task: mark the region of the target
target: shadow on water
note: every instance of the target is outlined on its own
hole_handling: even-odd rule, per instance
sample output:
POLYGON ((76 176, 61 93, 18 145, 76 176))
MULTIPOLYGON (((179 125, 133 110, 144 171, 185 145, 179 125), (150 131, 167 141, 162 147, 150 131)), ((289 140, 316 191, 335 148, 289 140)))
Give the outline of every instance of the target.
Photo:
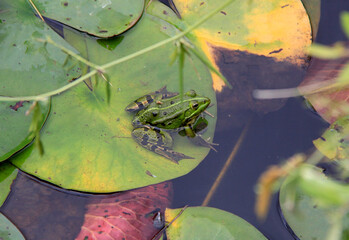
MULTIPOLYGON (((272 200, 272 206, 267 218, 264 222, 258 221, 254 213, 254 206, 255 200, 254 187, 261 173, 270 165, 277 164, 298 152, 307 152, 313 148, 312 140, 318 137, 327 126, 325 122, 305 108, 302 99, 279 100, 267 101, 257 101, 248 93, 257 88, 277 88, 290 87, 289 82, 296 86, 302 79, 305 69, 297 69, 285 63, 276 63, 265 57, 258 57, 242 52, 226 53, 220 49, 216 49, 219 53, 221 70, 233 80, 234 91, 227 90, 218 96, 220 112, 218 116, 217 131, 214 141, 219 144, 217 153, 211 151, 208 157, 195 169, 189 175, 173 180, 174 190, 174 199, 172 207, 177 208, 185 205, 196 206, 201 204, 237 140, 245 123, 251 118, 251 123, 244 141, 225 177, 208 206, 219 208, 231 212, 241 217, 259 229, 270 240, 290 240, 294 238, 284 225, 278 211, 278 200, 276 195, 272 200), (276 81, 277 85, 270 84, 276 81)), ((55 239, 74 239, 79 232, 84 219, 85 206, 90 197, 86 194, 76 194, 56 188, 20 173, 12 187, 12 192, 7 200, 0 210, 19 227, 28 240, 55 239)), ((338 19, 339 12, 345 9, 349 10, 349 2, 345 0, 338 0, 334 3, 330 0, 323 0, 322 5, 322 17, 317 42, 328 44, 345 39, 340 27, 338 19)))

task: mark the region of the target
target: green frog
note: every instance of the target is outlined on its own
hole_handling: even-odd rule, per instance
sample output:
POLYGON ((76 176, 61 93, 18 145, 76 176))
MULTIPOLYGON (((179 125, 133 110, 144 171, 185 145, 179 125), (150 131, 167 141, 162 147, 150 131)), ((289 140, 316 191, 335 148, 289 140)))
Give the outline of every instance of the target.
POLYGON ((199 145, 208 147, 214 150, 214 143, 210 143, 201 137, 199 133, 207 127, 207 122, 202 115, 211 102, 209 98, 197 95, 195 91, 191 90, 183 94, 183 99, 176 93, 168 92, 165 86, 157 91, 143 96, 139 98, 127 106, 125 110, 129 112, 137 112, 132 122, 133 127, 132 136, 138 144, 145 148, 154 152, 178 164, 178 161, 182 159, 194 159, 182 153, 172 151, 173 141, 171 133, 177 132, 183 136, 187 136, 199 145))

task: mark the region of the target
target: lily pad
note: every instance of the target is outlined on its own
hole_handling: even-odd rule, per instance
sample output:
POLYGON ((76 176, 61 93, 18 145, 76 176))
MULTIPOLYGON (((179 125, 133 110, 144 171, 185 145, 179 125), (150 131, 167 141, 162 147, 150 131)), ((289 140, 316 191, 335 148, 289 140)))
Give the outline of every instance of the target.
POLYGON ((21 233, 16 227, 17 226, 13 225, 11 221, 7 219, 4 215, 0 213, 0 239, 3 240, 25 240, 25 239, 21 233))
MULTIPOLYGON (((18 173, 18 169, 11 164, 6 162, 4 163, 0 163, 0 193, 1 191, 0 200, 0 206, 4 203, 7 197, 11 190, 11 186, 18 173)), ((1 227, 1 223, 0 225, 1 227)))
POLYGON ((142 188, 97 198, 93 199, 87 206, 87 211, 85 215, 85 220, 80 232, 75 240, 95 239, 95 235, 100 239, 107 239, 111 236, 114 239, 126 239, 149 240, 156 234, 163 223, 158 218, 154 225, 154 220, 159 213, 162 218, 165 208, 170 205, 172 194, 172 186, 170 182, 166 182, 142 188))
MULTIPOLYGON (((176 164, 163 157, 143 148, 134 141, 131 136, 133 115, 124 110, 127 105, 136 99, 148 93, 153 92, 166 85, 168 90, 172 92, 178 91, 178 61, 169 67, 170 55, 176 49, 172 43, 109 69, 106 74, 110 80, 110 88, 111 100, 109 106, 106 100, 106 89, 104 80, 100 80, 98 85, 91 92, 84 83, 52 99, 51 117, 41 132, 41 137, 45 150, 45 155, 40 157, 38 151, 31 146, 10 161, 24 171, 65 188, 93 192, 111 192, 131 189, 161 182, 181 176, 189 172, 199 164, 209 152, 209 148, 197 146, 184 137, 174 133, 174 151, 180 152, 195 159, 183 159, 176 164)), ((100 43, 94 39, 87 38, 65 31, 65 38, 73 44, 81 44, 73 47, 87 49, 90 61, 99 64, 105 63, 130 54, 169 37, 167 31, 173 27, 161 19, 146 14, 135 28, 130 29, 121 41, 119 37, 109 40, 110 44, 100 43), (113 41, 117 41, 118 45, 112 50, 107 45, 113 45, 113 41)), ((187 61, 184 70, 185 90, 194 89, 200 95, 210 97, 213 106, 208 109, 214 116, 216 112, 216 101, 208 70, 199 60, 194 57, 187 61)), ((213 137, 216 118, 207 117, 208 123, 208 130, 203 134, 203 138, 213 137)))
POLYGON ((35 95, 52 90, 64 85, 78 77, 80 74, 80 69, 77 61, 70 58, 66 54, 56 47, 46 43, 38 41, 38 39, 45 39, 47 35, 52 38, 55 42, 69 49, 74 50, 50 28, 38 18, 33 13, 26 0, 13 1, 7 0, 0 2, 0 63, 0 69, 1 73, 0 78, 0 95, 7 96, 20 96, 35 95))
POLYGON ((75 0, 56 1, 36 0, 33 2, 43 16, 50 18, 70 26, 78 30, 100 37, 109 37, 120 34, 135 25, 143 13, 144 5, 144 0, 99 0, 95 1, 75 0))
MULTIPOLYGON (((287 195, 289 191, 294 191, 294 185, 288 184, 290 177, 285 180, 285 181, 281 188, 280 193, 280 206, 282 210, 283 216, 289 226, 297 237, 302 240, 316 239, 317 240, 327 240, 328 232, 330 228, 330 221, 329 217, 331 212, 331 208, 323 208, 319 207, 323 204, 320 200, 318 202, 297 188, 295 198, 297 204, 295 209, 291 210, 290 209, 289 199, 287 199, 287 195)), ((343 233, 349 232, 349 215, 345 215, 343 221, 343 233)), ((347 238, 343 236, 341 239, 345 240, 347 238)), ((334 193, 328 192, 329 195, 334 193)), ((326 176, 322 174, 324 178, 326 176)), ((327 194, 325 193, 320 195, 327 194)))
MULTIPOLYGON (((229 5, 196 29, 187 36, 195 45, 199 47, 216 68, 218 69, 218 56, 221 51, 232 51, 232 54, 237 53, 244 52, 258 56, 264 56, 273 59, 278 62, 285 62, 293 64, 300 67, 306 65, 307 61, 307 56, 304 50, 311 44, 312 38, 311 26, 308 15, 301 0, 272 0, 270 1, 236 1, 229 5)), ((150 13, 161 17, 165 20, 174 23, 180 30, 184 30, 189 26, 195 24, 199 19, 208 14, 219 6, 219 4, 223 4, 224 0, 217 1, 215 0, 173 0, 175 5, 182 18, 181 22, 177 20, 174 21, 165 14, 150 10, 150 13)), ((212 74, 214 89, 219 92, 223 90, 225 84, 216 74, 212 74)), ((308 3, 318 11, 320 1, 313 1, 308 3)))
MULTIPOLYGON (((266 240, 266 238, 255 228, 246 221, 235 215, 222 210, 206 207, 190 207, 185 209, 181 215, 172 223, 166 231, 168 239, 175 240, 189 239, 194 240, 222 240, 241 239, 266 240)), ((165 221, 168 223, 176 217, 181 210, 182 209, 166 209, 165 214, 165 221)))
MULTIPOLYGON (((27 116, 26 117, 26 113, 29 109, 33 102, 24 101, 26 102, 19 101, 21 102, 0 102, 0 130, 1 134, 0 145, 0 162, 5 160, 23 148, 30 143, 33 139, 28 131, 32 120, 32 113, 27 116)), ((49 113, 50 106, 49 102, 46 104, 41 104, 42 122, 40 122, 41 127, 43 125, 49 113)))
POLYGON ((323 154, 330 159, 349 159, 349 116, 339 118, 339 119, 330 126, 324 133, 321 137, 313 141, 314 144, 319 151, 323 154))

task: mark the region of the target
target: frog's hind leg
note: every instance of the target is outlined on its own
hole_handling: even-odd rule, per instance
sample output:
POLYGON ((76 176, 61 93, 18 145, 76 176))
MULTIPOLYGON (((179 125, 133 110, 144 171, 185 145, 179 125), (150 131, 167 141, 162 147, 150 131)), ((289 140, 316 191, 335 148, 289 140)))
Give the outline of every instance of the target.
POLYGON ((194 159, 191 157, 186 155, 172 150, 171 148, 173 144, 171 136, 166 132, 155 128, 155 129, 149 126, 145 126, 143 127, 135 128, 132 133, 134 140, 143 147, 160 155, 168 159, 177 164, 179 160, 186 159, 194 159))

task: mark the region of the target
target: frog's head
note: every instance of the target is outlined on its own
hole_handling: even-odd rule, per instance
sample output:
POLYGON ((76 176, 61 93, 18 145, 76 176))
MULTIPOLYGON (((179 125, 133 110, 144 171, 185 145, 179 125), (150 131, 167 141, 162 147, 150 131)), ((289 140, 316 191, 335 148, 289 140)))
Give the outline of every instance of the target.
POLYGON ((186 112, 185 113, 185 119, 188 121, 199 116, 200 114, 206 110, 209 105, 210 105, 211 101, 209 98, 205 97, 195 96, 197 97, 193 97, 189 102, 189 106, 186 112))

